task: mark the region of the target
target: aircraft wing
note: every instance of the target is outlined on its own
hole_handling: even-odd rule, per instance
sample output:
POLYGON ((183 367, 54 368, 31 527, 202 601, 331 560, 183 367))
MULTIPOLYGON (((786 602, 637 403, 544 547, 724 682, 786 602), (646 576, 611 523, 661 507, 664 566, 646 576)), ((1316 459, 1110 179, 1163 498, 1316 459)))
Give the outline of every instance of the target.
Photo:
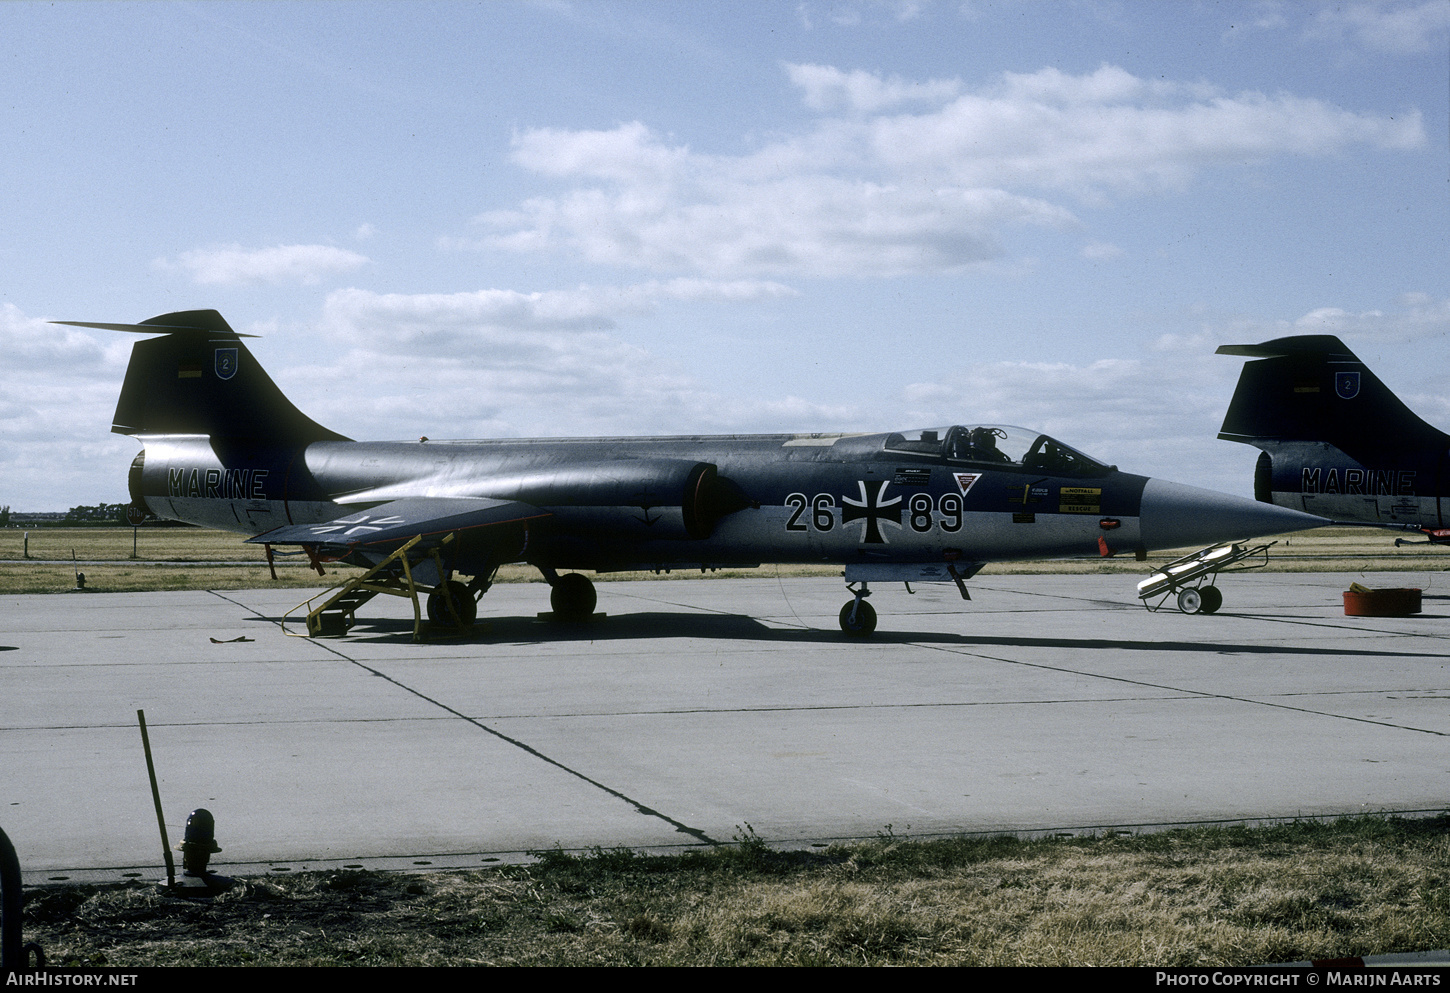
POLYGON ((326 545, 347 546, 397 543, 419 535, 440 537, 449 533, 474 530, 546 518, 550 513, 527 503, 486 498, 430 498, 399 499, 323 523, 283 526, 246 540, 251 543, 290 545, 326 545))

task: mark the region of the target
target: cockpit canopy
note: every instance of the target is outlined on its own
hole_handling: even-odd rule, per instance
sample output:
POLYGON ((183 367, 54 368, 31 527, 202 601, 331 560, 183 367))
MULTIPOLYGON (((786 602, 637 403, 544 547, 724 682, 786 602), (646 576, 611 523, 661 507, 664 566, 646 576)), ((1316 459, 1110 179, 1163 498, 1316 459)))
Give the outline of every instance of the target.
POLYGON ((1032 430, 1006 425, 951 426, 888 434, 884 446, 885 450, 939 456, 947 461, 1032 469, 1056 475, 1098 476, 1112 471, 1117 467, 1105 465, 1046 435, 1032 430))

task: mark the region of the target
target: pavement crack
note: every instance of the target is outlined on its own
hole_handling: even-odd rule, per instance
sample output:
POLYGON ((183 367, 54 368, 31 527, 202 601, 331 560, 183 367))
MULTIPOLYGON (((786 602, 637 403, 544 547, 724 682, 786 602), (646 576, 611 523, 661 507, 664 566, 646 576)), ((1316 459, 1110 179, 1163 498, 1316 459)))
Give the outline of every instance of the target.
MULTIPOLYGON (((343 660, 374 676, 378 677, 457 718, 555 768, 629 805, 639 814, 658 819, 670 825, 676 832, 690 836, 705 845, 718 846, 723 843, 712 838, 701 829, 690 826, 627 795, 548 755, 523 741, 490 727, 478 719, 471 717, 407 684, 342 652, 332 645, 312 639, 313 643, 343 660)), ((251 609, 238 601, 211 590, 216 596, 247 609, 251 609)))
POLYGON ((1266 700, 1185 688, 1070 668, 1023 661, 964 651, 947 646, 919 642, 919 647, 1001 663, 1122 683, 1165 691, 1180 695, 1205 699, 1218 699, 1336 719, 1450 738, 1447 732, 1361 717, 1335 713, 1266 700))

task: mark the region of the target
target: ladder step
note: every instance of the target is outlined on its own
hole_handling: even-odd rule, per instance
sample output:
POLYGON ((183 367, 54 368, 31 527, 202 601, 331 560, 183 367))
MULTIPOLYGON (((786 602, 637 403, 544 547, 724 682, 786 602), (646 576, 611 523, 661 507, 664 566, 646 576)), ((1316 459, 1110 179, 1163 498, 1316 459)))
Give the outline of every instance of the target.
POLYGON ((350 612, 339 611, 335 612, 330 611, 309 616, 308 621, 309 633, 313 636, 342 636, 346 635, 351 625, 352 616, 350 612))
POLYGON ((376 590, 354 589, 342 593, 330 600, 322 609, 326 610, 341 606, 356 607, 366 603, 377 595, 376 590))

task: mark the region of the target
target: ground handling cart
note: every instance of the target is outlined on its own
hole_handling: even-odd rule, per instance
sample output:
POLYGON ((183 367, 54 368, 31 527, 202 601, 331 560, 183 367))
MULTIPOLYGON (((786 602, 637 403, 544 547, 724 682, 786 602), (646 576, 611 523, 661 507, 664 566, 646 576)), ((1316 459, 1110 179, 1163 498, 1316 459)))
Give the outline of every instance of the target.
POLYGON ((1220 571, 1240 571, 1265 567, 1268 561, 1268 550, 1276 541, 1254 546, 1227 542, 1210 546, 1170 562, 1138 584, 1138 596, 1149 611, 1159 610, 1170 596, 1176 595, 1179 609, 1188 614, 1201 613, 1212 614, 1222 606, 1222 594, 1215 584, 1220 571), (1149 603, 1154 596, 1159 598, 1156 603, 1149 603))

